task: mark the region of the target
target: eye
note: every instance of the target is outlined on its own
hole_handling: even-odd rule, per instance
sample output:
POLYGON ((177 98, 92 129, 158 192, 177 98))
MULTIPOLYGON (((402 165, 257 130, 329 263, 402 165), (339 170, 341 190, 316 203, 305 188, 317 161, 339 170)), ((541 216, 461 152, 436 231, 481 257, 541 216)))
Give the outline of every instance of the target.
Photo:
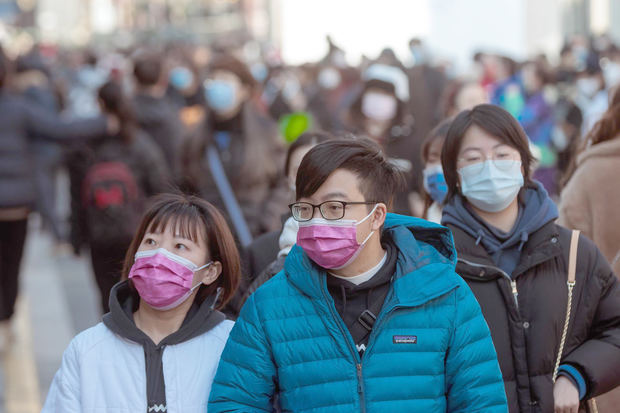
POLYGON ((177 243, 175 246, 176 249, 182 250, 186 250, 188 249, 186 245, 181 243, 177 243))
POLYGON ((149 246, 155 245, 155 240, 154 240, 151 238, 147 238, 142 242, 146 245, 150 245, 149 246))

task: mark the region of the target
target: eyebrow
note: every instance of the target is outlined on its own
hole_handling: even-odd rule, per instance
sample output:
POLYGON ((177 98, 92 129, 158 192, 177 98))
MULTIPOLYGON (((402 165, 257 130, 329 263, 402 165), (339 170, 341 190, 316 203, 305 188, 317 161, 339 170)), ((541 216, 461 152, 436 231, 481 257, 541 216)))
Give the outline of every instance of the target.
POLYGON ((324 201, 334 200, 338 198, 350 199, 349 198, 346 193, 340 192, 331 192, 322 197, 321 200, 324 201))
MULTIPOLYGON (((482 151, 483 149, 479 147, 468 147, 464 149, 463 148, 462 152, 467 152, 465 151, 473 150, 482 151)), ((500 142, 492 147, 491 149, 495 149, 501 146, 506 146, 512 148, 509 144, 500 142)))

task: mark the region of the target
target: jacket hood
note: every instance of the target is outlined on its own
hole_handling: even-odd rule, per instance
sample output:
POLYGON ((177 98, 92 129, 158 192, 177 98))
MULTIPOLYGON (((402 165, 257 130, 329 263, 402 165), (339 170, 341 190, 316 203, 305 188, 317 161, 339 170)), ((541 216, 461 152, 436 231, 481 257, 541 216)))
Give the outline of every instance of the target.
POLYGON ((604 157, 620 157, 620 135, 610 140, 588 147, 586 151, 578 155, 577 160, 577 165, 580 165, 586 161, 590 159, 604 157))
MULTIPOLYGON (((393 278, 394 290, 398 302, 411 304, 416 303, 420 304, 458 287, 453 278, 445 275, 447 271, 453 274, 456 262, 456 252, 451 232, 446 227, 417 218, 388 213, 385 221, 382 237, 389 239, 397 249, 396 271, 393 278)), ((326 271, 317 265, 306 255, 301 247, 296 244, 286 258, 284 271, 290 282, 307 295, 320 299, 326 295, 326 271)))
POLYGON ((511 273, 514 269, 519 260, 521 250, 532 234, 540 229, 546 224, 558 218, 558 211, 557 207, 548 195, 542 184, 535 182, 533 186, 524 187, 520 196, 519 214, 516 223, 509 233, 504 233, 486 223, 466 206, 465 200, 462 196, 457 194, 443 209, 443 215, 442 224, 455 226, 474 238, 477 244, 481 243, 487 252, 505 272, 511 273))
MULTIPOLYGON (((132 316, 139 303, 139 294, 130 286, 129 279, 115 285, 111 290, 109 304, 111 311, 103 316, 103 323, 113 332, 127 339, 143 345, 152 342, 150 338, 136 326, 132 316)), ((223 313, 213 309, 218 298, 216 294, 205 299, 202 303, 194 302, 187 314, 180 329, 174 333, 166 337, 159 345, 179 344, 201 335, 210 330, 226 318, 223 313)))

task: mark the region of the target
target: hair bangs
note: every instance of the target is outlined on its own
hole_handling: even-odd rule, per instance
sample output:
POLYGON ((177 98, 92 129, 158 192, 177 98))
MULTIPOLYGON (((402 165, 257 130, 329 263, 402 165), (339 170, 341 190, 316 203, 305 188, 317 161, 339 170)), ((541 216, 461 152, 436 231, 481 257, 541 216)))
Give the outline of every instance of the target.
POLYGON ((194 205, 177 203, 167 205, 157 211, 151 219, 147 227, 147 232, 156 233, 161 233, 172 227, 174 235, 188 239, 197 244, 201 243, 200 239, 205 237, 206 223, 200 212, 194 205))

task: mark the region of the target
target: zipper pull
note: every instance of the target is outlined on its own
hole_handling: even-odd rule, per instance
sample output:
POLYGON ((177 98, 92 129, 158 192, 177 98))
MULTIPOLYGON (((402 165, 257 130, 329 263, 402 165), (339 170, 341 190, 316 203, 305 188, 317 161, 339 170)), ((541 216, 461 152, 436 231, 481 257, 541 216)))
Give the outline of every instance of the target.
POLYGON ((512 290, 513 295, 518 296, 518 293, 516 280, 511 280, 511 284, 512 290))
POLYGON ((357 364, 357 368, 358 384, 358 393, 362 394, 363 392, 362 382, 363 378, 362 373, 362 366, 361 364, 357 364))

